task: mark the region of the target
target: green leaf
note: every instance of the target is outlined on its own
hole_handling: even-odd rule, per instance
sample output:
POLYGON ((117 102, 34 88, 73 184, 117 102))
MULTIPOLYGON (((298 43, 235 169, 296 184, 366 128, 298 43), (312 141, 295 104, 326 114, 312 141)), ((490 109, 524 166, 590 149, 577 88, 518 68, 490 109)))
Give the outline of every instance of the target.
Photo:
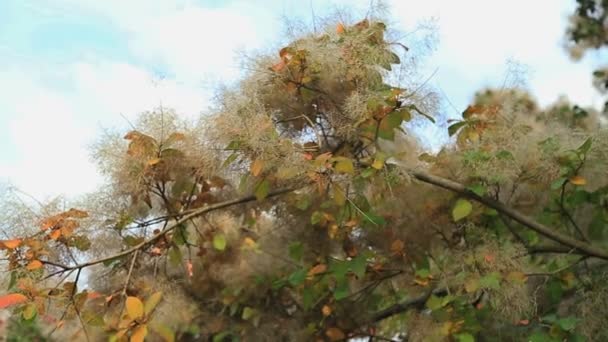
POLYGON ((487 191, 487 187, 482 184, 474 184, 467 187, 467 189, 471 191, 477 195, 481 197, 485 195, 487 191))
POLYGON ((307 274, 307 270, 305 269, 300 269, 291 274, 288 278, 288 282, 293 286, 297 286, 303 283, 306 279, 307 274))
POLYGON ((298 209, 303 211, 309 208, 311 204, 311 200, 309 195, 303 194, 304 195, 300 195, 295 205, 298 209))
POLYGON ((474 336, 468 333, 463 333, 455 335, 457 341, 460 342, 475 342, 475 340, 474 336))
POLYGON ((363 253, 358 255, 358 256, 351 260, 351 269, 354 274, 360 279, 364 277, 366 272, 367 264, 367 258, 363 253))
POLYGON ((260 201, 267 197, 269 193, 270 189, 270 183, 267 179, 263 179, 265 180, 260 181, 256 187, 255 190, 255 196, 258 201, 260 201))
POLYGON ((593 218, 589 225, 588 232, 589 230, 589 237, 595 240, 599 240, 603 239, 605 233, 606 223, 601 213, 597 213, 593 218))
POLYGON ((303 244, 300 242, 294 242, 289 245, 289 254, 290 258, 297 262, 300 262, 302 258, 303 254, 303 244))
POLYGON ((567 317, 565 318, 561 318, 557 320, 556 324, 562 329, 566 331, 572 331, 576 326, 578 322, 578 319, 574 317, 567 317))
POLYGON ((480 287, 484 288, 495 289, 499 289, 500 287, 500 278, 501 280, 500 274, 496 272, 492 272, 492 273, 486 275, 480 278, 479 283, 480 287))
POLYGON ((431 295, 426 302, 426 306, 431 310, 435 310, 439 309, 443 307, 443 299, 435 295, 431 295))
POLYGON ((213 246, 216 250, 223 251, 225 250, 227 243, 225 235, 221 233, 218 233, 214 235, 213 240, 213 246))
POLYGON ((472 211, 473 207, 470 201, 469 201, 465 199, 458 199, 456 202, 452 211, 452 216, 454 221, 458 221, 468 216, 472 211))
POLYGON ((183 259, 181 251, 179 247, 178 246, 174 246, 169 249, 168 256, 168 258, 171 264, 174 265, 179 265, 182 261, 183 259))
POLYGON ((366 212, 363 216, 366 220, 367 221, 377 226, 384 226, 386 223, 385 219, 381 216, 376 215, 370 212, 366 212))
POLYGON ((591 137, 587 139, 577 150, 580 154, 584 155, 588 152, 592 145, 592 139, 591 137))
POLYGON ((496 158, 501 159, 509 160, 513 160, 515 159, 513 155, 510 151, 504 150, 502 150, 496 153, 496 158))
POLYGON ((468 122, 466 121, 460 121, 453 124, 448 127, 448 132, 449 136, 452 136, 458 132, 458 130, 468 124, 468 122))
POLYGON ((221 167, 221 168, 225 168, 231 164, 237 159, 238 155, 237 153, 232 153, 223 163, 221 167))
POLYGON ((315 225, 321 223, 324 217, 323 218, 323 213, 319 211, 315 211, 311 216, 311 224, 315 225))
POLYGON ((340 300, 345 298, 349 296, 350 294, 350 290, 348 282, 348 278, 345 277, 341 279, 337 279, 337 282, 336 287, 334 290, 334 297, 336 300, 340 300))

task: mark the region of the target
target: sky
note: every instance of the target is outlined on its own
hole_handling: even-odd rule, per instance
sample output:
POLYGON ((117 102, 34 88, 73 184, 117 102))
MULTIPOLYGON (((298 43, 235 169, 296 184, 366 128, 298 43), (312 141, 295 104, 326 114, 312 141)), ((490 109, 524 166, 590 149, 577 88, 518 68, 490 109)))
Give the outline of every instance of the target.
MULTIPOLYGON (((89 156, 89 147, 106 127, 123 127, 139 113, 159 106, 172 107, 186 117, 195 117, 209 108, 217 85, 233 83, 245 74, 239 67, 239 51, 254 51, 273 46, 282 39, 284 17, 297 18, 311 24, 313 15, 322 15, 337 7, 349 7, 364 15, 370 0, 255 0, 204 1, 179 0, 0 0, 0 184, 10 184, 40 200, 59 195, 76 196, 96 189, 103 182, 89 156)), ((549 104, 563 94, 578 104, 600 106, 601 98, 591 88, 591 70, 600 63, 598 55, 591 55, 576 64, 570 61, 563 48, 563 33, 575 4, 574 0, 461 0, 388 0, 392 24, 405 32, 412 32, 419 22, 433 19, 437 26, 438 43, 434 52, 422 66, 422 75, 429 75, 429 84, 441 90, 445 104, 444 114, 453 117, 466 108, 475 91, 489 86, 501 87, 510 73, 509 61, 516 61, 526 72, 526 85, 541 104, 549 104)), ((430 129, 427 134, 440 135, 446 132, 430 129)))

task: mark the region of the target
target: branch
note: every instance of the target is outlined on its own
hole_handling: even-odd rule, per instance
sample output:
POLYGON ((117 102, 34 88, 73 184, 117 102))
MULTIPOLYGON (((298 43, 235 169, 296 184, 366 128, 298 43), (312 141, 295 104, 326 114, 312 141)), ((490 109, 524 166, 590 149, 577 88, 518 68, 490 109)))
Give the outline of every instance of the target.
POLYGON ((576 250, 582 254, 606 260, 608 260, 608 252, 602 249, 593 246, 585 242, 561 233, 554 229, 540 223, 499 201, 486 197, 479 196, 461 184, 444 178, 432 175, 419 171, 410 171, 411 175, 420 181, 446 189, 474 200, 496 210, 523 225, 552 240, 576 250))
MULTIPOLYGON (((174 223, 148 239, 138 244, 131 248, 113 255, 90 261, 70 266, 62 266, 64 271, 79 269, 78 270, 91 266, 109 261, 126 256, 142 249, 146 246, 154 242, 173 230, 181 224, 189 220, 206 213, 239 204, 255 201, 256 197, 253 195, 244 197, 218 203, 194 210, 185 215, 174 223)), ((288 188, 284 189, 279 189, 268 194, 267 198, 273 197, 290 192, 294 191, 294 188, 288 188)))

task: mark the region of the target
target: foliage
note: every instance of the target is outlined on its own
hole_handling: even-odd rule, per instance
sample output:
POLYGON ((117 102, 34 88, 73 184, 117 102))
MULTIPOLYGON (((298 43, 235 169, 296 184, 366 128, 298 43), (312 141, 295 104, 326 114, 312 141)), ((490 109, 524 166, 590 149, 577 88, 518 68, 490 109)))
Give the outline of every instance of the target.
POLYGON ((0 242, 7 270, 0 308, 12 309, 13 329, 32 324, 51 339, 165 340, 303 340, 336 341, 359 337, 388 339, 469 341, 482 340, 578 341, 606 336, 599 318, 605 316, 606 292, 608 201, 608 132, 599 122, 599 113, 562 102, 542 110, 528 94, 517 89, 480 91, 473 102, 447 130, 457 140, 433 155, 409 136, 417 120, 436 121, 431 88, 413 78, 397 84, 394 71, 412 61, 412 51, 391 37, 383 20, 369 15, 363 21, 330 23, 322 33, 302 35, 271 56, 257 56, 240 84, 219 94, 217 109, 195 122, 183 122, 175 112, 162 108, 143 114, 127 134, 108 131, 95 145, 93 154, 108 182, 100 191, 73 202, 55 201, 35 211, 7 196, 3 225, 12 234, 0 242))

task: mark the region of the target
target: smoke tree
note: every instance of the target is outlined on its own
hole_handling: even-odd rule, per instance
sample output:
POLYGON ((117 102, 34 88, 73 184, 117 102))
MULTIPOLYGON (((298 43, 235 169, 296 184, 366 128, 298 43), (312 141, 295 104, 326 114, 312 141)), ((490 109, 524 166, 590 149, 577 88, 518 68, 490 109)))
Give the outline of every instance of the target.
POLYGON ((251 59, 245 79, 219 94, 216 109, 195 122, 185 121, 170 109, 160 108, 142 114, 129 132, 106 132, 94 146, 94 156, 107 181, 101 190, 76 201, 57 200, 32 210, 7 194, 3 202, 3 230, 9 234, 0 242, 6 273, 0 308, 12 310, 9 332, 16 336, 25 325, 34 325, 37 339, 135 341, 211 340, 216 341, 338 341, 361 337, 368 340, 453 341, 496 340, 568 341, 601 340, 608 338, 603 322, 608 313, 606 225, 608 221, 608 133, 600 124, 600 114, 562 101, 542 110, 527 93, 517 90, 488 90, 477 94, 473 103, 446 130, 456 140, 434 154, 425 149, 434 137, 417 137, 411 132, 423 122, 434 124, 438 105, 433 92, 416 77, 416 52, 392 37, 383 20, 370 15, 359 21, 329 21, 322 32, 302 34, 274 53, 251 59))

